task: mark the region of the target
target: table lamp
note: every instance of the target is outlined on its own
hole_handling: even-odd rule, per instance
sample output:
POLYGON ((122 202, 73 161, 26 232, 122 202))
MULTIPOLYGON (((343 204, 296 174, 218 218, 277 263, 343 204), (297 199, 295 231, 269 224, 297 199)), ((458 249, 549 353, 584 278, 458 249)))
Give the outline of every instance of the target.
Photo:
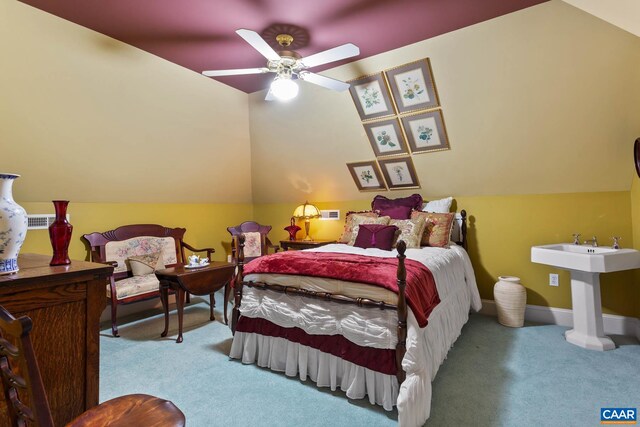
POLYGON ((305 203, 300 205, 294 210, 293 217, 297 219, 305 219, 305 227, 306 237, 303 239, 306 241, 312 241, 311 237, 309 236, 310 224, 310 219, 322 217, 319 210, 315 205, 309 204, 307 200, 305 203))

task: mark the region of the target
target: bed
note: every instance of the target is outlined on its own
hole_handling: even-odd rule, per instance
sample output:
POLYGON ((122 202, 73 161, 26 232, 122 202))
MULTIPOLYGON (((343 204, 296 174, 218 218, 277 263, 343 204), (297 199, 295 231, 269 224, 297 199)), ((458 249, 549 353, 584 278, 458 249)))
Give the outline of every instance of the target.
MULTIPOLYGON (((462 210, 457 219, 458 226, 449 248, 426 247, 406 249, 404 242, 399 242, 396 250, 364 249, 343 244, 333 244, 305 251, 299 255, 303 260, 331 258, 362 260, 380 265, 393 263, 397 293, 385 288, 335 278, 290 274, 294 271, 243 274, 246 267, 243 262, 242 243, 237 257, 238 273, 234 290, 235 303, 232 320, 234 335, 230 356, 247 364, 255 364, 305 380, 310 379, 320 387, 341 388, 351 400, 365 398, 389 411, 397 406, 399 425, 404 426, 421 426, 430 415, 431 384, 449 349, 458 337, 471 309, 478 311, 481 305, 472 266, 466 251, 466 213, 462 210), (423 265, 432 274, 438 300, 428 310, 407 298, 407 270, 412 281, 423 265)), ((367 283, 367 278, 360 273, 360 278, 367 283)))

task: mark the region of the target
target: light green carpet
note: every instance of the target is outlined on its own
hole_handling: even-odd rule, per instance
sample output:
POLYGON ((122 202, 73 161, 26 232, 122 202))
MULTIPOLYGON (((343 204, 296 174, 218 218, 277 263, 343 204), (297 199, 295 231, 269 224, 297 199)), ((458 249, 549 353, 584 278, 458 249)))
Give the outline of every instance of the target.
MULTIPOLYGON (((169 337, 161 339, 162 315, 148 312, 147 317, 120 325, 121 338, 112 338, 108 328, 101 332, 100 401, 131 393, 147 393, 172 400, 184 413, 189 427, 224 426, 382 426, 397 424, 397 414, 369 404, 367 400, 351 401, 341 392, 332 392, 281 374, 229 359, 227 355, 231 344, 231 332, 222 322, 221 307, 216 307, 216 322, 208 322, 208 306, 205 301, 194 297, 194 303, 185 310, 184 342, 176 345, 177 321, 175 311, 171 312, 169 337)), ((640 407, 640 345, 634 340, 613 337, 621 347, 609 352, 588 351, 566 343, 562 334, 566 327, 533 325, 518 329, 502 327, 491 317, 473 314, 434 381, 431 417, 426 426, 575 426, 598 425, 600 407, 640 407)))

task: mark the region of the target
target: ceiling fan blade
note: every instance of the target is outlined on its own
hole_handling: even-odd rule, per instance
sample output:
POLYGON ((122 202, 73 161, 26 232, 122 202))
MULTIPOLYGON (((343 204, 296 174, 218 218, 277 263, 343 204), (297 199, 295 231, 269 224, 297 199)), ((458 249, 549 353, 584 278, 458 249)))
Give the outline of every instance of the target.
POLYGON ((270 88, 265 97, 266 102, 267 101, 275 101, 276 99, 274 95, 273 94, 271 89, 270 88))
POLYGON ((342 82, 342 81, 330 78, 317 74, 306 71, 302 71, 299 75, 301 79, 318 85, 326 88, 341 92, 349 89, 350 85, 349 83, 342 82))
POLYGON ((239 29, 235 32, 251 45, 255 49, 260 53, 266 58, 271 61, 276 61, 280 60, 280 55, 256 32, 251 30, 243 29, 239 29))
POLYGON ((202 74, 209 77, 224 76, 236 75, 257 74, 265 73, 270 72, 268 68, 263 67, 261 68, 235 69, 223 70, 217 70, 203 71, 202 74))
POLYGON ((349 43, 327 50, 320 52, 304 58, 300 61, 307 67, 312 67, 323 64, 336 61, 355 56, 360 54, 359 48, 355 45, 351 43, 349 43))

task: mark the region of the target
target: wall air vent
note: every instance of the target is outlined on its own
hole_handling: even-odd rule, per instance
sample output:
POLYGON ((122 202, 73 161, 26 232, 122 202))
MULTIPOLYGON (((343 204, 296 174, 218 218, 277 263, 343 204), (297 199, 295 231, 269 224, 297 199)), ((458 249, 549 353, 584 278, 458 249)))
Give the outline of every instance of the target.
POLYGON ((340 218, 340 210, 321 210, 321 220, 339 220, 340 218))
MULTIPOLYGON (((28 214, 28 230, 47 229, 55 220, 55 214, 28 214)), ((66 217, 68 221, 71 217, 67 214, 66 217)))

